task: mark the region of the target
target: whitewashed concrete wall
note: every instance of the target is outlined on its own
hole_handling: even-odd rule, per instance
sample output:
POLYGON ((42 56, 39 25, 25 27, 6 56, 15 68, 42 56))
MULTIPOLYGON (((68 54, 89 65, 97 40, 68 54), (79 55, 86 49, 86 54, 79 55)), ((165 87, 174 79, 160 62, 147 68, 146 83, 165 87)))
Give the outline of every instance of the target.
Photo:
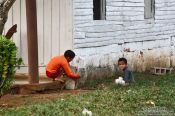
MULTIPOLYGON (((39 65, 40 73, 46 72, 45 71, 45 66, 52 57, 56 55, 63 54, 66 49, 72 49, 73 45, 73 31, 72 24, 73 26, 72 11, 72 0, 37 0, 37 10, 38 30, 38 45, 39 61, 39 65)), ((26 15, 25 0, 16 0, 16 1, 13 6, 8 15, 8 20, 5 26, 4 33, 6 33, 11 26, 12 28, 12 25, 17 24, 17 33, 14 34, 13 39, 18 47, 19 52, 17 56, 22 57, 25 64, 21 69, 19 72, 23 72, 27 73, 28 60, 27 43, 27 36, 26 19, 26 15)))
POLYGON ((116 64, 119 57, 125 57, 129 60, 129 64, 136 70, 141 71, 148 70, 154 66, 158 66, 169 67, 171 64, 175 66, 174 59, 175 53, 174 47, 175 25, 175 0, 155 0, 155 19, 144 19, 144 0, 106 0, 107 4, 106 9, 106 20, 93 20, 93 0, 74 0, 74 47, 76 52, 80 57, 75 62, 81 67, 86 67, 91 65, 95 67, 109 66, 113 67, 113 64, 116 64))

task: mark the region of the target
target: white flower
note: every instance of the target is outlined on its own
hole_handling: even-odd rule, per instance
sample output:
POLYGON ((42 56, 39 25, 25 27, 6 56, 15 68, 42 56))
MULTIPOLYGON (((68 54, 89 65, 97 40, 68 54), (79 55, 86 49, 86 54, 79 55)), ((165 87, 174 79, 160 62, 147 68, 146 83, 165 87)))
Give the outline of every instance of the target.
POLYGON ((127 91, 128 93, 132 91, 130 90, 127 91))
POLYGON ((151 106, 154 106, 155 108, 155 103, 152 101, 150 100, 145 103, 151 106))
POLYGON ((122 80, 123 80, 123 77, 120 77, 117 79, 122 80))
POLYGON ((117 78, 119 79, 115 79, 115 83, 119 85, 125 85, 125 82, 122 77, 117 78))
POLYGON ((86 116, 87 115, 88 116, 92 116, 92 112, 88 110, 85 108, 84 108, 82 112, 82 114, 86 116))

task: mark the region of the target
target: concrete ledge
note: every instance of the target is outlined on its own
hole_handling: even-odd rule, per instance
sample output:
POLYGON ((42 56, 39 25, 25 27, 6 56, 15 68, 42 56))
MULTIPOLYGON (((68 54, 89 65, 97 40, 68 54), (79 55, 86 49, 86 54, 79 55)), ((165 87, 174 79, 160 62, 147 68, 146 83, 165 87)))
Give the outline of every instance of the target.
MULTIPOLYGON (((27 80, 29 77, 27 73, 16 73, 14 77, 16 80, 27 80)), ((49 80, 49 78, 45 77, 47 76, 43 74, 39 74, 39 79, 42 80, 49 80)))
POLYGON ((11 91, 10 89, 9 93, 16 94, 30 94, 40 92, 47 90, 53 90, 60 89, 65 85, 63 84, 59 81, 55 81, 53 82, 44 83, 34 84, 24 84, 20 85, 22 84, 17 84, 13 85, 11 91))

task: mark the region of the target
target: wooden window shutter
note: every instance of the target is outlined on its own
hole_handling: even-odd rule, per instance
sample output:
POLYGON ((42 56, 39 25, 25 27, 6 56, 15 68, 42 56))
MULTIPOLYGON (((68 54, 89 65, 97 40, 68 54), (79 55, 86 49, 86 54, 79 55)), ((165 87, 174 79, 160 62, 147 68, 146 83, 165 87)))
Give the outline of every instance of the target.
POLYGON ((155 7, 155 0, 144 0, 144 17, 145 19, 149 19, 154 17, 155 7))

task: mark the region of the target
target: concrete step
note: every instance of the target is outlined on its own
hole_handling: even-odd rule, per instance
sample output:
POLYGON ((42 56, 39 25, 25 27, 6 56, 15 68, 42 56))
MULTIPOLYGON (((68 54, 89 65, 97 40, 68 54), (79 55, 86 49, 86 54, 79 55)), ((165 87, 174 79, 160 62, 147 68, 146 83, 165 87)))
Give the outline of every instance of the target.
POLYGON ((29 84, 28 77, 28 75, 23 73, 19 73, 15 74, 14 82, 11 89, 6 93, 19 94, 30 94, 44 91, 51 90, 62 90, 64 88, 65 84, 64 84, 57 80, 58 81, 53 81, 52 79, 48 78, 44 75, 40 75, 39 79, 39 83, 37 84, 29 84))
MULTIPOLYGON (((13 84, 15 85, 18 84, 18 85, 29 84, 29 81, 26 79, 21 79, 23 80, 17 79, 15 79, 13 84)), ((48 80, 50 79, 47 80, 43 80, 41 79, 40 78, 39 83, 48 83, 52 82, 52 79, 48 80)))
POLYGON ((8 92, 15 94, 30 94, 44 91, 49 90, 55 90, 59 89, 61 90, 64 86, 66 84, 64 84, 59 81, 49 81, 51 82, 47 81, 41 81, 40 83, 36 84, 29 84, 25 82, 27 81, 20 83, 14 83, 14 85, 13 85, 11 90, 8 92))
MULTIPOLYGON (((15 75, 14 80, 14 84, 19 84, 17 85, 25 84, 29 84, 29 78, 28 74, 24 73, 18 73, 16 74, 15 75)), ((44 75, 41 75, 40 73, 39 79, 39 83, 48 83, 52 82, 52 79, 48 78, 44 75)))

